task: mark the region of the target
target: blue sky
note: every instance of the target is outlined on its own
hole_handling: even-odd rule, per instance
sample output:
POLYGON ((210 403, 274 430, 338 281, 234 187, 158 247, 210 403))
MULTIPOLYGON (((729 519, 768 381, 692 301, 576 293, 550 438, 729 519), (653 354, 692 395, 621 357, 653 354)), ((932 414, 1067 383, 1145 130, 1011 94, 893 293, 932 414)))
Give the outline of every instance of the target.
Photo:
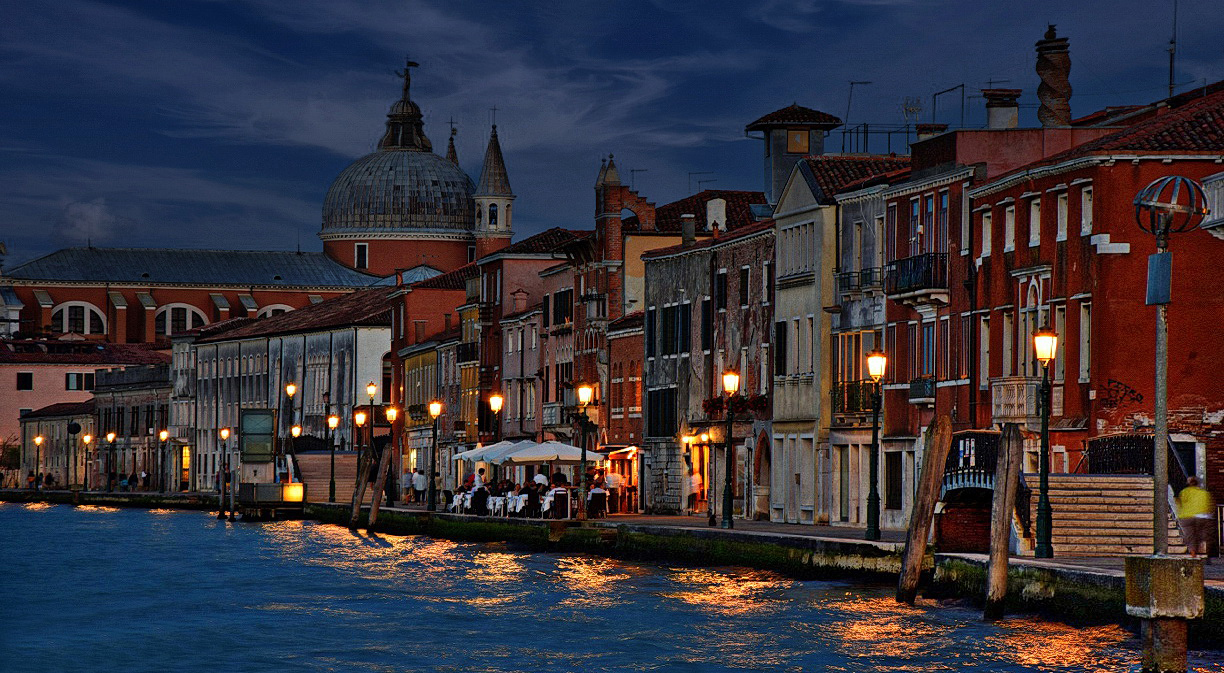
MULTIPOLYGON (((1165 92, 1171 0, 1110 0, 1011 2, 939 0, 564 2, 543 3, 380 0, 164 0, 121 2, 0 0, 0 93, 0 238, 9 248, 9 266, 65 245, 263 249, 319 249, 320 206, 329 182, 351 160, 373 149, 399 85, 393 73, 408 54, 422 66, 414 75, 414 97, 426 113, 426 132, 442 152, 451 117, 457 124, 461 164, 476 178, 494 105, 512 184, 518 195, 515 227, 521 236, 553 226, 592 227, 593 183, 601 156, 614 152, 625 180, 634 167, 638 191, 661 205, 689 193, 689 172, 712 170, 710 188, 761 189, 760 147, 743 135, 745 123, 794 101, 844 117, 849 80, 872 81, 855 89, 851 123, 899 124, 907 96, 922 101, 921 121, 930 120, 932 93, 964 82, 968 91, 966 126, 984 124, 982 100, 971 97, 991 79, 1022 89, 1022 120, 1035 119, 1034 43, 1052 22, 1071 40, 1075 116, 1109 105, 1153 101, 1165 92)), ((1217 0, 1181 0, 1178 80, 1187 84, 1224 79, 1224 13, 1217 0)), ((959 99, 941 97, 939 122, 960 123, 959 99)))

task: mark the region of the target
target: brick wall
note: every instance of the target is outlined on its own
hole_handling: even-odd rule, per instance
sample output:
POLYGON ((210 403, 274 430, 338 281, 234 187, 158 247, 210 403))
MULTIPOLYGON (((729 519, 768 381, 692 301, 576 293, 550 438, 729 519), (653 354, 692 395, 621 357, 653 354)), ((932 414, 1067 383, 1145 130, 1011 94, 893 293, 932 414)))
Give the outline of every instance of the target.
POLYGON ((990 527, 990 503, 988 499, 984 502, 960 502, 947 504, 940 515, 936 517, 935 539, 940 552, 987 553, 989 549, 990 527))

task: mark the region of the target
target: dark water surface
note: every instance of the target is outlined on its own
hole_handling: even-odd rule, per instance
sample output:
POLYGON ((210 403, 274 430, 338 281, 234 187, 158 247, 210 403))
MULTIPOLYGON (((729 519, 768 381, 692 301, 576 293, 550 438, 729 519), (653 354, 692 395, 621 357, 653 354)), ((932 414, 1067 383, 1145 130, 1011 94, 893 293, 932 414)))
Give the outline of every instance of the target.
MULTIPOLYGON (((0 571, 5 589, 0 607, 0 671, 60 672, 65 671, 465 671, 495 672, 596 671, 1137 671, 1135 641, 1120 627, 1075 628, 1034 618, 1017 618, 986 626, 974 610, 925 603, 913 608, 896 605, 888 588, 843 582, 795 581, 770 573, 742 569, 698 569, 625 562, 589 556, 521 553, 496 545, 465 544, 420 537, 356 535, 343 528, 301 521, 233 525, 199 512, 0 504, 0 571)), ((1224 667, 1198 656, 1202 670, 1224 671, 1224 667)))

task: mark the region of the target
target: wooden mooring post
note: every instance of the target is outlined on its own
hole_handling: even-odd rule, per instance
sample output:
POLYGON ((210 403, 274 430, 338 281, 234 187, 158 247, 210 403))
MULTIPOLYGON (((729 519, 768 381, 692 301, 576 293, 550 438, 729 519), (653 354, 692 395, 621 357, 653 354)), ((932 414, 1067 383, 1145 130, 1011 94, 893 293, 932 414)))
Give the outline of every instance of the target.
POLYGON ((947 415, 940 415, 928 430, 917 492, 908 528, 896 598, 898 602, 913 604, 916 598, 936 503, 940 495, 940 488, 947 458, 951 445, 951 422, 947 415))
POLYGON ((357 478, 357 483, 354 489, 349 527, 353 529, 357 528, 362 504, 369 479, 369 475, 372 465, 372 461, 367 450, 363 450, 359 455, 359 466, 357 478))
POLYGON ((386 483, 388 476, 390 459, 393 452, 391 446, 387 445, 382 449, 375 483, 372 490, 370 508, 367 525, 367 531, 373 531, 377 521, 378 514, 384 495, 386 483))
POLYGON ((1007 589, 1007 577, 1009 562, 1009 550, 1013 516, 1023 454, 1023 438, 1016 424, 1009 423, 1004 426, 996 460, 991 516, 991 531, 989 555, 987 593, 983 611, 983 619, 990 621, 998 620, 1003 616, 1007 589))

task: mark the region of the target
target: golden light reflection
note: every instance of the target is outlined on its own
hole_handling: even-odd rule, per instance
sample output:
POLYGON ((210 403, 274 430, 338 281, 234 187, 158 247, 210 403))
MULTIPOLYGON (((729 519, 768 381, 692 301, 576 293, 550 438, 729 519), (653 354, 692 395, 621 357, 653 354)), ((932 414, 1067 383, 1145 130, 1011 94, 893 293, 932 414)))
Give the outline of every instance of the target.
POLYGON ((937 646, 936 641, 950 636, 959 625, 946 623, 934 623, 923 618, 928 611, 923 605, 911 606, 897 602, 891 597, 873 598, 851 595, 844 600, 823 602, 823 607, 835 610, 843 615, 823 627, 825 633, 844 655, 856 657, 883 657, 904 659, 917 656, 937 646))
POLYGON ((39 502, 31 502, 24 505, 24 509, 31 511, 37 511, 49 509, 55 506, 51 503, 39 502))
POLYGON ((76 508, 77 511, 86 512, 104 512, 108 513, 113 512, 119 512, 120 508, 116 507, 96 505, 78 505, 76 508))
POLYGON ((526 568, 520 559, 522 555, 517 555, 506 553, 479 553, 471 561, 476 566, 467 572, 468 579, 488 585, 515 582, 521 580, 526 572, 526 568))
POLYGON ((567 556, 556 559, 555 579, 573 594, 559 602, 563 606, 591 608, 614 605, 617 601, 616 592, 610 590, 612 584, 626 580, 632 576, 624 565, 614 559, 580 556, 567 556))
POLYGON ((771 573, 760 571, 747 571, 733 575, 705 569, 680 569, 669 575, 672 582, 686 586, 682 590, 662 593, 664 597, 676 599, 690 605, 701 607, 713 613, 725 615, 739 615, 768 612, 782 607, 785 602, 770 595, 793 585, 793 582, 771 573))
POLYGON ((1118 625, 1079 627, 1031 618, 1006 619, 996 623, 996 632, 985 638, 999 653, 999 659, 1030 667, 1062 667, 1091 672, 1121 671, 1131 663, 1134 653, 1109 652, 1131 638, 1131 634, 1118 625))

